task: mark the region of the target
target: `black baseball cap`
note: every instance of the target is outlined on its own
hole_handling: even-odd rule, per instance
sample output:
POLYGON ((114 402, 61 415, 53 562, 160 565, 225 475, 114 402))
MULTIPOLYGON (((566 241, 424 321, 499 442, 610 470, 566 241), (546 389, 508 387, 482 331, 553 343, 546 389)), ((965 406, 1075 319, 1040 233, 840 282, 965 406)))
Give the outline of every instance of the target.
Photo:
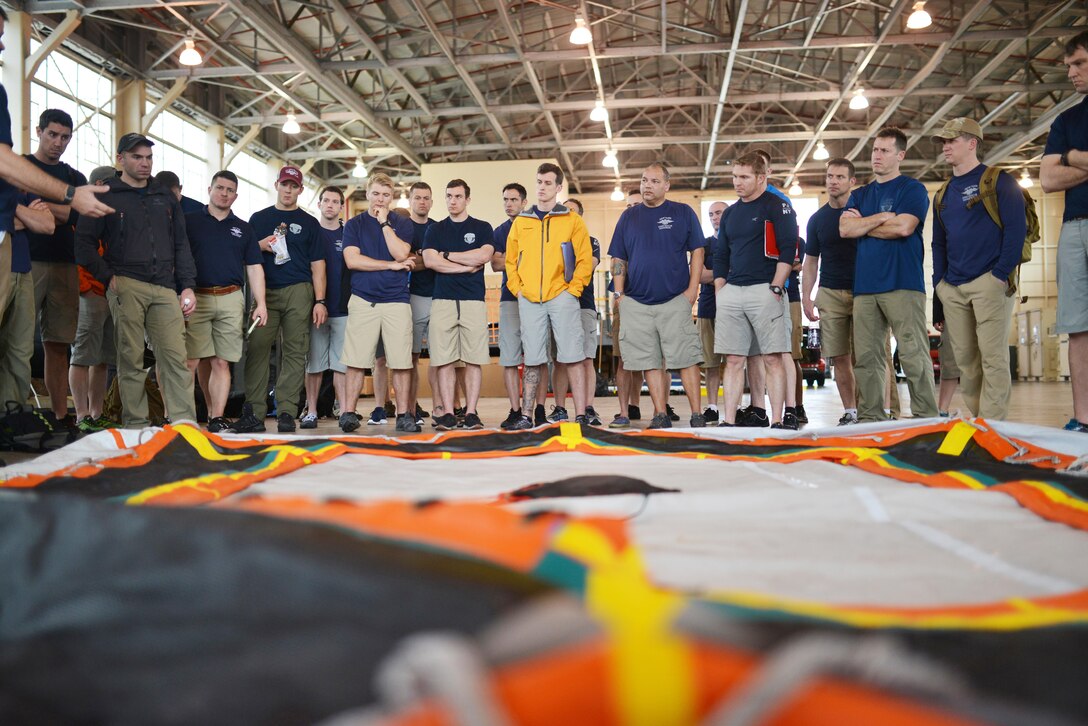
POLYGON ((122 136, 118 142, 117 149, 118 154, 131 150, 136 147, 141 145, 154 146, 155 143, 142 134, 133 132, 122 136))

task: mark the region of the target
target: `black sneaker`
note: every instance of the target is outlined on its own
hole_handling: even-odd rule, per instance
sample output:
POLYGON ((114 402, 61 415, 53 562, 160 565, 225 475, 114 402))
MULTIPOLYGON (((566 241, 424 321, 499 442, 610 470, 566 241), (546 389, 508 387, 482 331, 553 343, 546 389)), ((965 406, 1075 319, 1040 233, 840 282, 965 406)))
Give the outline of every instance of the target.
POLYGON ((703 415, 698 413, 694 413, 691 417, 689 423, 690 427, 696 428, 701 427, 706 427, 707 423, 706 419, 703 415))
POLYGON ((767 427, 770 423, 765 410, 761 410, 752 406, 742 409, 738 409, 737 413, 736 422, 738 426, 749 427, 767 427))
POLYGON ((307 413, 301 418, 299 426, 302 429, 316 429, 318 424, 318 416, 314 413, 307 413))
POLYGON ((460 425, 463 428, 471 430, 483 429, 483 425, 481 420, 476 412, 467 412, 464 418, 460 425))
POLYGON ((777 423, 772 423, 770 426, 771 429, 785 429, 785 428, 781 422, 775 422, 777 423))
POLYGON ((207 423, 207 430, 212 433, 233 433, 235 430, 232 423, 225 417, 214 417, 207 423))
POLYGON ((429 417, 430 413, 422 409, 418 402, 415 407, 415 414, 417 422, 420 423, 420 419, 424 419, 429 417))
POLYGON ((569 419, 568 411, 562 406, 553 406, 552 412, 547 416, 546 420, 551 423, 556 423, 568 421, 569 419))
POLYGON ((729 423, 723 420, 716 425, 719 427, 735 427, 738 425, 734 423, 729 423))
POLYGON ((670 420, 675 422, 680 420, 679 416, 669 404, 666 404, 666 412, 670 420))
POLYGON ((350 433, 356 430, 360 427, 360 420, 358 415, 353 412, 344 412, 339 417, 338 423, 341 430, 345 433, 350 433))
POLYGON ((507 417, 500 425, 501 430, 511 430, 521 417, 521 409, 513 410, 515 409, 510 409, 507 417))
POLYGON ((387 418, 392 418, 396 416, 396 408, 395 404, 391 401, 386 401, 383 408, 387 418))
POLYGON ((795 408, 796 416, 798 423, 805 424, 810 423, 803 405, 799 404, 795 408))
POLYGON ((397 415, 395 429, 398 432, 417 433, 421 431, 421 427, 416 421, 416 417, 412 414, 406 413, 398 416, 397 415))
POLYGON ((544 404, 536 404, 534 411, 534 426, 544 425, 548 423, 546 415, 544 404))
POLYGON ((264 432, 266 429, 264 421, 256 417, 253 412, 252 404, 247 403, 243 405, 241 418, 237 419, 232 427, 235 433, 245 433, 264 432))
POLYGON ((717 424, 719 420, 719 414, 718 410, 707 407, 703 413, 703 417, 707 424, 717 424))
POLYGON ((796 414, 792 412, 785 412, 782 419, 781 428, 792 430, 798 430, 799 424, 796 414))
POLYGON ((374 408, 367 422, 368 425, 385 425, 388 421, 387 415, 384 407, 378 406, 374 408))
POLYGON ((281 433, 291 433, 296 431, 295 417, 285 412, 281 412, 277 418, 277 430, 281 433))
POLYGON ((840 426, 853 425, 858 423, 858 419, 856 414, 847 412, 845 412, 840 418, 837 425, 840 426))
POLYGON ((509 430, 528 430, 534 428, 534 421, 525 415, 520 415, 515 423, 509 427, 509 430))
POLYGON ((592 406, 586 406, 586 418, 589 426, 603 426, 602 421, 598 414, 592 406))
POLYGON ((641 420, 641 414, 639 406, 635 405, 629 405, 627 418, 632 421, 641 420))
POLYGON ((589 420, 586 414, 582 414, 580 415, 576 415, 574 422, 581 425, 590 425, 589 420))
POLYGON ((672 422, 667 412, 663 413, 656 413, 653 417, 648 427, 650 429, 663 429, 672 427, 672 422))
POLYGON ((458 426, 458 422, 456 416, 450 412, 437 417, 434 421, 434 426, 440 431, 448 431, 456 429, 458 426))

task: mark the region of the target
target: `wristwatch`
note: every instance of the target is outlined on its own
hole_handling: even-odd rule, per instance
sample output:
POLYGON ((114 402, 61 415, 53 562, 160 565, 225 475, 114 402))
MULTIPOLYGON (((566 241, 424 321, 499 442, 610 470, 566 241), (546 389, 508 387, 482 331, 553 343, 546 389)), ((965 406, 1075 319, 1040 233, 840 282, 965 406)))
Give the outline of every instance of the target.
POLYGON ((450 256, 450 252, 445 250, 442 254, 442 255, 444 259, 449 260, 450 256))
POLYGON ((327 307, 327 304, 325 299, 316 299, 314 304, 320 304, 327 307))
POLYGON ((780 296, 783 294, 783 289, 781 286, 770 284, 769 287, 770 289, 775 295, 780 296))
POLYGON ((1060 156, 1060 164, 1066 167, 1070 166, 1068 158, 1068 152, 1063 152, 1060 156))
POLYGON ((386 220, 380 224, 380 227, 387 227, 392 228, 392 226, 388 220, 386 220))
POLYGON ((63 204, 69 204, 73 201, 76 191, 76 187, 72 185, 68 185, 66 189, 65 194, 63 198, 63 204))

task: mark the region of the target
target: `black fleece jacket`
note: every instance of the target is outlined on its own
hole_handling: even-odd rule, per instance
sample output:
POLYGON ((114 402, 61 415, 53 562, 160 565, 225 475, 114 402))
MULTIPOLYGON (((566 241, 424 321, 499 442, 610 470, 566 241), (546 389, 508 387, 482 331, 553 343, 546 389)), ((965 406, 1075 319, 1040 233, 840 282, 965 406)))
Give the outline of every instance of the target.
POLYGON ((113 276, 117 275, 178 290, 192 288, 195 283, 196 270, 185 228, 185 220, 179 202, 170 189, 164 188, 151 179, 145 189, 133 188, 117 177, 106 181, 111 190, 98 196, 101 201, 114 208, 115 212, 103 218, 80 216, 76 230, 75 250, 76 262, 84 267, 99 281, 108 286, 113 276), (99 239, 104 243, 105 253, 99 255, 99 239))

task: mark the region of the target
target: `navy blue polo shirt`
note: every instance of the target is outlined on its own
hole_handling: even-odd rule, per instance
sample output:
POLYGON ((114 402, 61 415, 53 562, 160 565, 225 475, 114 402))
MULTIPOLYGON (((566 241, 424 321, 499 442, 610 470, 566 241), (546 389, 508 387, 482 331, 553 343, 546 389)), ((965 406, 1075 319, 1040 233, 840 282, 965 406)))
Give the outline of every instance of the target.
MULTIPOLYGON (((29 243, 31 259, 37 261, 75 264, 74 250, 75 228, 79 214, 71 209, 68 221, 64 223, 56 223, 54 234, 40 234, 27 231, 27 239, 29 243)), ((87 184, 86 177, 66 163, 47 164, 38 160, 32 153, 23 157, 49 175, 61 181, 66 185, 78 187, 87 184)))
POLYGON ((265 280, 267 289, 279 289, 301 283, 312 282, 311 262, 324 259, 319 223, 313 216, 300 209, 284 211, 272 206, 253 214, 249 222, 258 241, 267 237, 282 223, 286 226, 286 240, 291 259, 283 265, 275 265, 275 253, 262 251, 265 280))
MULTIPOLYGON (((410 303, 409 272, 400 270, 390 270, 368 271, 352 270, 351 279, 351 292, 371 303, 410 303)), ((350 246, 356 247, 362 255, 376 260, 393 261, 384 237, 384 232, 379 222, 366 211, 350 219, 344 227, 343 245, 345 249, 350 246)), ((394 233, 401 241, 411 244, 414 227, 410 219, 390 212, 387 221, 392 225, 394 233)))
POLYGON ((209 212, 206 206, 199 211, 185 215, 186 230, 197 271, 196 287, 213 287, 235 285, 242 286, 246 279, 245 265, 261 265, 263 260, 256 236, 251 226, 231 212, 222 220, 218 220, 209 212))
MULTIPOLYGON (((0 232, 14 232, 14 216, 19 194, 18 189, 3 179, 0 179, 0 232)), ((12 147, 13 143, 11 128, 11 120, 8 108, 8 100, 6 91, 0 83, 0 143, 12 147)))
MULTIPOLYGON (((595 284, 595 274, 591 274, 590 279, 580 295, 579 298, 580 309, 587 310, 596 310, 595 292, 594 288, 595 284)), ((590 238, 594 268, 595 269, 600 260, 600 243, 598 239, 591 236, 590 238)))
MULTIPOLYGON (((1075 150, 1088 150, 1088 95, 1082 102, 1059 115, 1051 126, 1043 155, 1060 154, 1075 150)), ((1063 221, 1088 216, 1088 181, 1065 190, 1065 208, 1063 214, 1063 221)))
MULTIPOLYGON (((12 245, 11 254, 11 273, 30 273, 32 268, 27 231, 24 229, 13 232, 10 241, 4 243, 12 245)), ((28 205, 34 199, 39 197, 22 193, 16 204, 28 205)))
POLYGON ((876 294, 898 290, 925 291, 923 267, 924 251, 922 231, 929 205, 928 193, 922 183, 912 178, 901 175, 885 183, 874 181, 853 191, 845 209, 857 209, 863 218, 882 212, 892 212, 896 214, 911 214, 920 220, 913 233, 905 238, 885 240, 870 236, 858 239, 854 286, 854 294, 876 294))
POLYGON ((846 207, 837 209, 826 203, 809 219, 807 229, 806 254, 821 259, 819 270, 819 286, 824 288, 849 291, 853 290, 857 247, 857 240, 842 238, 839 233, 839 222, 846 207))
MULTIPOLYGON (((513 219, 509 218, 494 229, 494 247, 496 252, 505 255, 507 246, 508 235, 512 227, 513 219)), ((517 298, 511 293, 507 286, 507 275, 504 265, 502 273, 502 283, 500 297, 500 302, 516 302, 517 298)))
MULTIPOLYGON (((701 284, 697 302, 697 318, 714 319, 716 315, 715 284, 712 282, 708 284, 701 284)), ((706 250, 704 256, 704 268, 713 271, 714 255, 718 242, 717 234, 706 237, 706 250)))
POLYGON ((715 250, 714 261, 715 278, 721 278, 731 285, 747 286, 771 283, 775 276, 778 263, 794 264, 798 239, 798 227, 792 204, 769 189, 752 201, 739 200, 722 213, 719 231, 719 243, 715 250), (774 248, 768 244, 772 234, 778 250, 778 257, 769 257, 766 253, 774 248))
POLYGON ((685 292, 690 281, 689 253, 706 247, 697 215, 690 206, 666 199, 660 206, 652 207, 641 204, 624 211, 615 229, 609 250, 611 257, 628 261, 624 290, 624 295, 645 305, 662 304, 685 292))
MULTIPOLYGON (((409 290, 411 295, 426 297, 433 297, 435 273, 431 270, 424 268, 414 270, 410 273, 409 290)), ((410 242, 413 253, 419 253, 422 249, 426 233, 430 226, 436 223, 430 218, 424 223, 418 223, 412 220, 414 231, 410 242)))
POLYGON ((331 230, 324 227, 320 229, 326 267, 326 307, 329 317, 342 317, 347 315, 347 310, 341 304, 345 273, 346 269, 343 258, 343 225, 339 225, 331 230))
POLYGON ((187 215, 198 212, 204 209, 206 205, 188 196, 182 195, 180 200, 180 204, 183 214, 187 215))
MULTIPOLYGON (((493 248, 494 230, 487 222, 469 216, 459 223, 447 218, 431 226, 426 235, 423 248, 449 253, 475 251, 486 245, 493 248)), ((474 272, 452 273, 435 273, 434 299, 463 300, 484 300, 486 292, 483 268, 474 272)))

